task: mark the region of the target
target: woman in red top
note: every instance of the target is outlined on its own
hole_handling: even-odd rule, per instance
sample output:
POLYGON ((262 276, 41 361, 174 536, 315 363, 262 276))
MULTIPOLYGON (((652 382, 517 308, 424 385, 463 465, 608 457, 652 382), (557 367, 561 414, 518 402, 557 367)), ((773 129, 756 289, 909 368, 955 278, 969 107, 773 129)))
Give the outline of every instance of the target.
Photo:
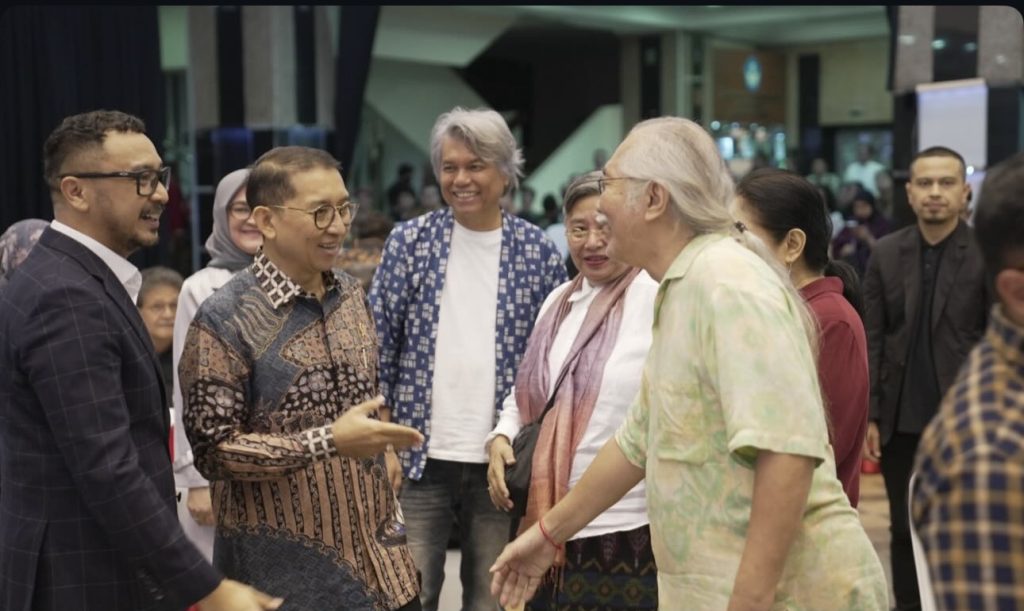
POLYGON ((766 167, 749 173, 737 184, 734 214, 773 251, 779 262, 789 268, 791 278, 817 319, 820 329, 820 341, 818 357, 819 378, 830 421, 830 437, 835 454, 838 476, 853 507, 858 505, 861 449, 867 426, 869 398, 869 377, 865 329, 860 316, 861 300, 856 272, 846 263, 831 260, 829 254, 831 224, 825 204, 814 186, 803 178, 793 173, 766 167))

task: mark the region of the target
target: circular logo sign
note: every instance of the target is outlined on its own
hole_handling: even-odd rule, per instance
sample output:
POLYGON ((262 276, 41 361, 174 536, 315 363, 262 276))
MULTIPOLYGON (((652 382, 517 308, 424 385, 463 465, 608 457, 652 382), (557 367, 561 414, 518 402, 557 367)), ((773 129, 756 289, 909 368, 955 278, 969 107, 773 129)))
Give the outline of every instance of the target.
POLYGON ((752 92, 756 92, 760 87, 762 76, 762 68, 760 63, 756 57, 752 55, 744 61, 743 70, 744 82, 747 89, 752 92))

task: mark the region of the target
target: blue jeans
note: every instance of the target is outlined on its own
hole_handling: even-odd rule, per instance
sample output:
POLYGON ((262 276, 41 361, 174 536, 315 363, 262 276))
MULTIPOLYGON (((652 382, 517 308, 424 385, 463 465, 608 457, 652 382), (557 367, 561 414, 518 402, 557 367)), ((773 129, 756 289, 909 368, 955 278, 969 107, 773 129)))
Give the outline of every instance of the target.
POLYGON ((462 611, 495 611, 499 607, 489 591, 491 579, 489 569, 509 540, 510 520, 507 514, 493 507, 487 490, 487 465, 428 459, 420 481, 404 479, 399 496, 406 525, 408 547, 422 576, 420 597, 424 611, 436 611, 443 582, 447 546, 454 520, 458 521, 461 552, 462 611))

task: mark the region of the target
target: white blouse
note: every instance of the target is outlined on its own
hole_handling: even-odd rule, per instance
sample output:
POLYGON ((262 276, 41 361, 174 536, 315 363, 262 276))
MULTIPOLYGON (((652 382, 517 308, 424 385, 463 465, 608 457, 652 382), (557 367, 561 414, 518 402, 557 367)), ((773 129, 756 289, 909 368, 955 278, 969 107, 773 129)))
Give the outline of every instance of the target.
MULTIPOLYGON (((622 321, 615 345, 605 365, 600 390, 591 418, 574 456, 569 481, 570 488, 576 484, 604 445, 614 434, 624 419, 639 389, 644 364, 651 344, 654 304, 659 285, 645 272, 640 272, 626 291, 622 321)), ((635 529, 648 523, 645 501, 645 486, 643 480, 615 504, 596 518, 573 538, 582 538, 635 529)), ((581 328, 587 312, 599 290, 584 280, 579 291, 569 298, 572 307, 559 329, 550 349, 548 362, 550 384, 555 381, 574 341, 581 328)), ((513 390, 505 399, 498 423, 486 440, 486 445, 499 434, 512 440, 523 426, 513 390)), ((571 281, 556 288, 546 299, 538 315, 538 321, 570 285, 571 281)))

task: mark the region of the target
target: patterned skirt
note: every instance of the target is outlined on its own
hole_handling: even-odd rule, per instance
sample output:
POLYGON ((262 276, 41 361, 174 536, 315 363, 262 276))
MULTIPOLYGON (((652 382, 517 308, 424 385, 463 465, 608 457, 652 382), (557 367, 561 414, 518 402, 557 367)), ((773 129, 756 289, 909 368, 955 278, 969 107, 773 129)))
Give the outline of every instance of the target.
POLYGON ((525 608, 533 611, 628 611, 657 610, 658 604, 657 569, 652 549, 649 526, 645 525, 637 529, 573 540, 566 543, 566 563, 558 583, 547 579, 525 608))

